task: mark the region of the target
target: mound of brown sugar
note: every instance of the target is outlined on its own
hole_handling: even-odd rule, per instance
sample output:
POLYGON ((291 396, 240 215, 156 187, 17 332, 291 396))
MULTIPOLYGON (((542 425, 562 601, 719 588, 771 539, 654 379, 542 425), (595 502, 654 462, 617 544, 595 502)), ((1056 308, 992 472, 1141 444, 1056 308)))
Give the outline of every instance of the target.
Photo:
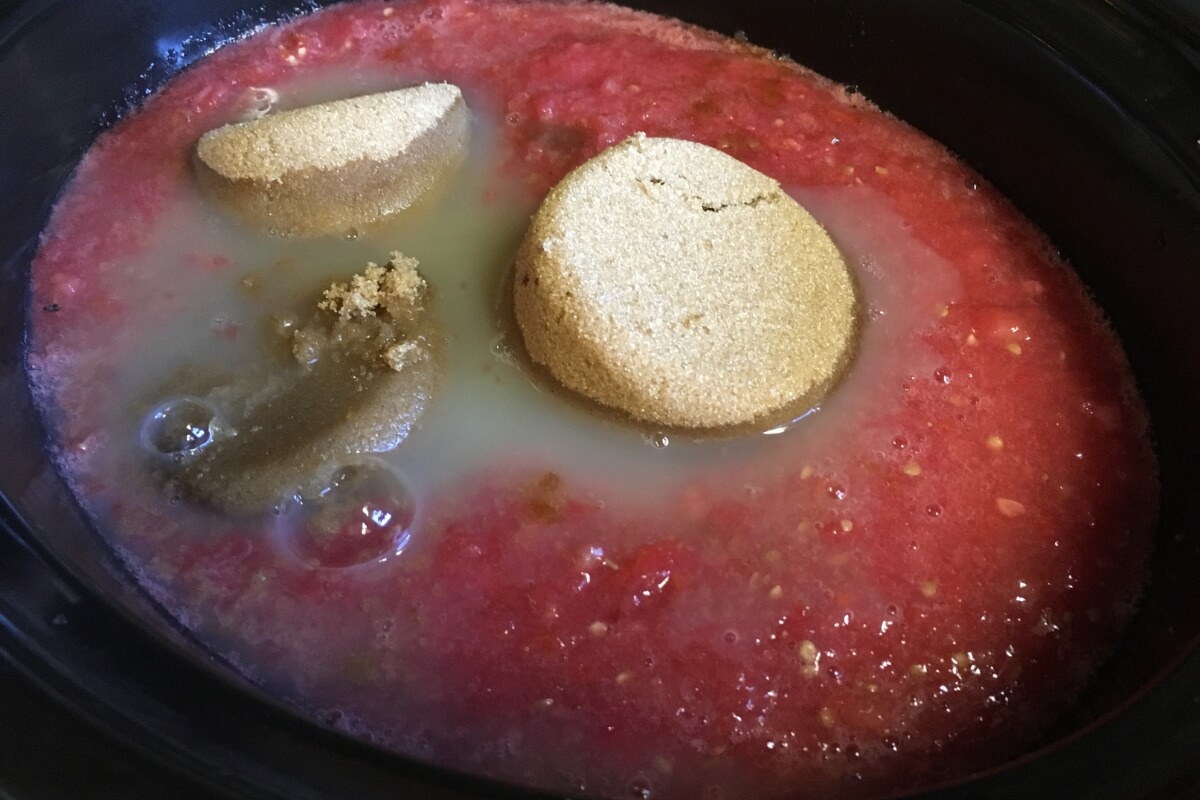
POLYGON ((749 423, 796 404, 814 404, 842 376, 856 345, 859 310, 855 283, 837 247, 819 223, 770 178, 715 149, 692 142, 638 135, 609 149, 572 171, 551 191, 536 214, 516 259, 514 289, 516 318, 530 356, 566 387, 642 421, 676 427, 709 428, 749 423))
POLYGON ((387 266, 370 265, 361 273, 326 290, 312 319, 301 326, 288 319, 277 331, 288 338, 293 359, 259 364, 224 384, 201 393, 198 387, 171 387, 171 391, 197 394, 221 412, 222 431, 210 444, 172 469, 170 477, 184 497, 235 514, 261 513, 290 496, 312 497, 326 487, 336 471, 359 454, 385 452, 403 441, 426 408, 440 380, 440 339, 428 307, 428 290, 414 260, 395 252, 387 266))
POLYGON ((470 118, 460 90, 449 83, 429 84, 325 103, 273 114, 251 121, 227 125, 203 134, 196 147, 197 177, 204 188, 248 223, 280 234, 305 236, 348 232, 405 209, 438 185, 464 159, 470 118))

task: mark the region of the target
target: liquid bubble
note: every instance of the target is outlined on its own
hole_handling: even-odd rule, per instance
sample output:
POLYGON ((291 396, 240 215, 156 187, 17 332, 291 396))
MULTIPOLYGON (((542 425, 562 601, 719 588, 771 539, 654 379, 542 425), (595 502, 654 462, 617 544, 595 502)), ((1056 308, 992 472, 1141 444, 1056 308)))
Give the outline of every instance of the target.
POLYGON ((197 452, 211 442, 217 429, 215 409, 207 402, 194 398, 182 397, 168 400, 160 404, 147 415, 141 430, 141 439, 144 447, 159 454, 175 456, 186 456, 197 452))
POLYGON ((415 501, 409 489, 393 471, 381 463, 366 462, 342 467, 315 497, 303 497, 281 521, 285 528, 284 542, 296 555, 311 566, 340 569, 384 560, 403 551, 410 541, 410 529, 415 516, 415 501))

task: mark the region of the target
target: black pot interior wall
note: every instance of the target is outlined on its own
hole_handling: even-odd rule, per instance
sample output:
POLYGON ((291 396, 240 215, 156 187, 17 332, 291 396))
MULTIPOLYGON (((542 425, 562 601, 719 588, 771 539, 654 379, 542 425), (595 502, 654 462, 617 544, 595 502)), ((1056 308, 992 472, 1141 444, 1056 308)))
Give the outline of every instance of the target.
MULTIPOLYGON (((1200 307, 1200 145, 1200 61, 1192 38, 1164 33, 1143 5, 1017 0, 804 0, 743 4, 665 0, 636 3, 775 48, 832 77, 858 85, 866 96, 950 145, 1044 227, 1089 283, 1124 339, 1154 420, 1163 472, 1164 502, 1153 583, 1127 641, 1079 711, 1061 727, 1065 736, 1130 699, 1166 668, 1186 657, 1200 628, 1200 579, 1193 455, 1200 451, 1198 347, 1191 329, 1193 309, 1200 307)), ((0 285, 0 519, 8 533, 0 562, 0 613, 9 657, 38 663, 45 681, 98 717, 113 717, 112 709, 95 698, 113 687, 87 677, 96 670, 124 670, 122 692, 146 706, 116 717, 123 734, 136 739, 144 726, 179 726, 178 706, 163 713, 160 681, 95 641, 66 641, 46 623, 68 607, 148 658, 167 659, 216 704, 243 702, 244 696, 222 682, 137 588, 89 527, 45 456, 43 431, 25 384, 22 357, 26 269, 53 199, 94 134, 156 85, 225 39, 320 3, 256 2, 248 13, 239 2, 38 2, 17 7, 0 36, 0 106, 9 122, 0 131, 0 285)), ((338 757, 363 765, 362 749, 294 725, 284 712, 264 706, 261 725, 268 752, 236 735, 213 754, 182 756, 166 741, 154 749, 189 770, 217 758, 259 774, 245 780, 262 785, 279 779, 270 766, 247 767, 251 756, 293 766, 297 739, 335 755, 333 763, 313 754, 310 772, 339 767, 338 757)), ((1195 692, 1196 654, 1166 684, 1171 691, 1195 692)), ((393 766, 374 760, 361 796, 393 766)), ((220 730, 219 713, 185 708, 220 730)), ((1171 736, 1163 747, 1184 747, 1171 736)))

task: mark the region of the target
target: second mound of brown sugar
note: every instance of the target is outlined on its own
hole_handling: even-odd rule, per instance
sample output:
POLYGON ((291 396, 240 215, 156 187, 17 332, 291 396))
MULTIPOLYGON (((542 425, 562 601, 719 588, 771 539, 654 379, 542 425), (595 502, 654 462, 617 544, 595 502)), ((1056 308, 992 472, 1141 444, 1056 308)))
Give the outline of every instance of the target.
POLYGON ((250 121, 226 125, 203 134, 196 146, 197 177, 202 187, 246 223, 278 234, 308 236, 351 232, 410 207, 441 184, 465 158, 470 117, 459 87, 444 83, 425 84, 293 109, 250 121))
POLYGON ((717 428, 757 422, 781 411, 817 403, 844 373, 856 345, 859 311, 856 285, 840 252, 823 227, 772 179, 720 151, 693 142, 636 136, 610 148, 573 171, 552 190, 537 213, 515 260, 514 309, 529 355, 568 388, 641 421, 681 428, 717 428))

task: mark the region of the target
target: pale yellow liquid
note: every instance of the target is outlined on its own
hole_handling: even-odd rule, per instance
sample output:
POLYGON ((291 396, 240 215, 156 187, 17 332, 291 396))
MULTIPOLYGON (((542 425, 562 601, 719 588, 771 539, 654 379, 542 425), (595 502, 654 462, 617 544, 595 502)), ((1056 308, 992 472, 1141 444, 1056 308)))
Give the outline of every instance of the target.
MULTIPOLYGON (((169 398, 179 370, 230 376, 259 369, 270 347, 280 348, 271 320, 280 314, 309 315, 324 288, 359 271, 369 262, 384 263, 395 250, 416 258, 432 291, 434 315, 448 335, 445 379, 411 435, 384 458, 418 500, 413 535, 421 536, 423 498, 450 493, 482 474, 554 472, 572 485, 585 487, 596 502, 660 502, 697 483, 753 492, 810 454, 817 459, 836 451, 838 437, 853 435, 872 388, 905 380, 893 364, 937 366, 930 355, 913 350, 908 330, 928 322, 935 305, 952 303, 959 290, 952 270, 910 237, 901 221, 863 190, 796 190, 792 192, 832 232, 859 281, 867 311, 860 351, 847 377, 821 407, 794 424, 779 424, 759 433, 700 439, 650 430, 569 400, 532 377, 508 320, 506 282, 513 258, 537 201, 503 172, 497 131, 477 113, 467 161, 442 189, 410 209, 351 238, 288 239, 249 229, 190 186, 157 222, 148 248, 128 264, 130 298, 146 297, 105 352, 119 370, 112 411, 115 436, 136 447, 138 427, 150 409, 169 398), (903 264, 919 259, 929 265, 920 274, 930 306, 917 308, 903 301, 894 275, 913 275, 903 264), (203 268, 212 255, 230 259, 228 268, 203 268)), ((277 89, 279 109, 403 85, 395 77, 327 74, 318 81, 277 89)), ((279 369, 295 369, 295 363, 278 356, 279 369)))

